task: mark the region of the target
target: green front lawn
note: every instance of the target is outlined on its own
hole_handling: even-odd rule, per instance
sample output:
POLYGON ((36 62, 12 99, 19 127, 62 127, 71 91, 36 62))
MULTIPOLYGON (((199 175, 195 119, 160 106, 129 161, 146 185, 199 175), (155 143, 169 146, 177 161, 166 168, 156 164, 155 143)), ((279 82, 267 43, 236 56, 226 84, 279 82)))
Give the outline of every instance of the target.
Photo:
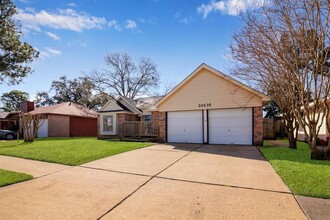
POLYGON ((298 149, 296 150, 285 147, 270 147, 271 144, 265 140, 264 145, 268 147, 261 148, 261 150, 264 155, 270 162, 273 167, 293 193, 299 195, 314 197, 326 198, 330 198, 330 161, 322 161, 310 160, 310 152, 309 148, 307 144, 302 142, 298 142, 298 149))
POLYGON ((29 180, 33 178, 32 176, 27 174, 10 171, 6 170, 0 169, 0 187, 24 181, 29 180))
POLYGON ((4 155, 49 162, 50 162, 68 165, 78 165, 102 158, 128 151, 152 145, 151 143, 133 142, 127 142, 107 140, 98 140, 95 138, 41 138, 32 143, 25 143, 22 141, 8 141, 0 142, 0 155, 4 155))

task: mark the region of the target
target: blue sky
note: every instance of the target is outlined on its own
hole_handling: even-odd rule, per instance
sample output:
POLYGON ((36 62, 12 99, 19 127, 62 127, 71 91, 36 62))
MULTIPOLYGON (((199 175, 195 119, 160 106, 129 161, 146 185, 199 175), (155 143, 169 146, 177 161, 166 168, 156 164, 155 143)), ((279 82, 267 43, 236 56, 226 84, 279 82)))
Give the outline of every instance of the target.
POLYGON ((224 73, 228 73, 232 62, 228 57, 230 53, 229 48, 232 33, 241 26, 237 14, 239 10, 245 10, 253 6, 250 0, 200 0, 188 1, 166 0, 143 0, 139 1, 133 0, 128 1, 122 0, 69 0, 53 1, 31 0, 13 0, 19 12, 15 19, 20 19, 24 35, 22 39, 40 51, 40 57, 32 65, 34 72, 23 80, 22 84, 12 86, 0 85, 1 93, 16 89, 28 92, 33 100, 37 91, 49 90, 52 81, 57 79, 61 76, 66 75, 70 78, 75 78, 96 69, 101 70, 105 68, 104 57, 107 53, 120 52, 126 52, 135 57, 147 57, 152 59, 157 65, 162 81, 159 90, 166 84, 173 83, 177 84, 202 63, 208 64, 224 73))

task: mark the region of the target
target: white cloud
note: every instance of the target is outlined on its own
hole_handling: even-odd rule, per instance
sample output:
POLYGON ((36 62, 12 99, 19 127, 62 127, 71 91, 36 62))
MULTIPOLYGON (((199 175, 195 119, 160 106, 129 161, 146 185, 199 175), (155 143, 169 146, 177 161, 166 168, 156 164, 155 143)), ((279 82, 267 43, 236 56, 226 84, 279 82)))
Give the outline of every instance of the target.
POLYGON ((68 3, 67 6, 72 7, 77 7, 77 5, 75 3, 71 2, 72 3, 68 3))
POLYGON ((44 47, 44 50, 41 50, 37 48, 34 48, 38 51, 39 51, 40 58, 43 59, 54 56, 58 56, 61 55, 61 51, 54 49, 53 49, 49 47, 44 47))
POLYGON ((31 4, 32 2, 28 0, 19 0, 20 2, 28 4, 31 4))
POLYGON ((154 16, 150 18, 145 19, 147 18, 140 18, 138 19, 139 23, 145 24, 156 25, 157 23, 157 19, 158 21, 157 17, 154 16))
POLYGON ((266 0, 222 0, 218 1, 216 0, 212 0, 207 4, 203 4, 197 8, 198 13, 202 14, 203 18, 207 18, 208 15, 212 12, 218 12, 216 11, 222 12, 229 15, 236 16, 241 12, 243 12, 251 8, 256 8, 266 3, 266 0))
POLYGON ((118 23, 116 20, 111 20, 108 22, 108 26, 115 29, 115 30, 120 31, 122 30, 122 28, 118 23))
POLYGON ((46 35, 56 41, 60 40, 60 37, 53 33, 49 32, 45 32, 46 35))
POLYGON ((126 20, 126 28, 129 29, 137 29, 137 25, 135 21, 133 20, 126 20))
POLYGON ((67 43, 67 46, 72 47, 83 47, 83 48, 87 47, 87 44, 78 40, 74 40, 72 41, 67 43))
POLYGON ((102 17, 97 17, 88 15, 84 13, 78 12, 72 9, 60 9, 54 12, 50 12, 43 10, 37 12, 33 12, 25 10, 18 9, 18 13, 15 17, 21 21, 22 26, 24 30, 30 30, 41 31, 41 27, 46 27, 50 28, 59 29, 71 30, 73 31, 80 32, 86 29, 101 29, 104 24, 106 23, 106 19, 102 17))
POLYGON ((193 17, 188 17, 190 18, 185 17, 179 20, 180 23, 188 24, 192 22, 194 22, 194 21, 193 17))
POLYGON ((45 48, 49 54, 54 55, 61 55, 61 51, 53 49, 49 47, 45 47, 45 48))

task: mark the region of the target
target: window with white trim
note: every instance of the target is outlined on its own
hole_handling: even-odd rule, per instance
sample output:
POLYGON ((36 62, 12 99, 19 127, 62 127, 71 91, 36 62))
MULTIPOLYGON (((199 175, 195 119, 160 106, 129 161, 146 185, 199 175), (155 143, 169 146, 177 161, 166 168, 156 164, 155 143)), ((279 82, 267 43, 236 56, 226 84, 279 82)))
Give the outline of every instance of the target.
POLYGON ((108 116, 103 116, 103 132, 113 132, 113 115, 106 115, 108 116))

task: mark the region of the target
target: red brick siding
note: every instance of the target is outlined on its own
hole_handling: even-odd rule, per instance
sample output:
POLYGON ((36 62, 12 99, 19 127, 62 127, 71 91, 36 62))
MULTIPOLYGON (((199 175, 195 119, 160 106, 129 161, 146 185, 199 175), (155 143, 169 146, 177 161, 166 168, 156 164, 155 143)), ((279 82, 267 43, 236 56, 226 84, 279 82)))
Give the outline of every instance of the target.
POLYGON ((263 144, 263 108, 261 107, 253 107, 253 132, 254 142, 253 144, 257 146, 262 146, 263 144))
POLYGON ((23 101, 25 102, 22 102, 20 107, 21 111, 21 112, 26 113, 34 110, 34 102, 27 101, 23 101))
POLYGON ((69 137, 70 135, 70 117, 68 116, 50 115, 48 117, 48 136, 51 137, 69 137))
POLYGON ((90 118, 74 117, 70 117, 70 136, 73 137, 86 137, 88 136, 93 137, 97 136, 97 119, 95 118, 90 118))

